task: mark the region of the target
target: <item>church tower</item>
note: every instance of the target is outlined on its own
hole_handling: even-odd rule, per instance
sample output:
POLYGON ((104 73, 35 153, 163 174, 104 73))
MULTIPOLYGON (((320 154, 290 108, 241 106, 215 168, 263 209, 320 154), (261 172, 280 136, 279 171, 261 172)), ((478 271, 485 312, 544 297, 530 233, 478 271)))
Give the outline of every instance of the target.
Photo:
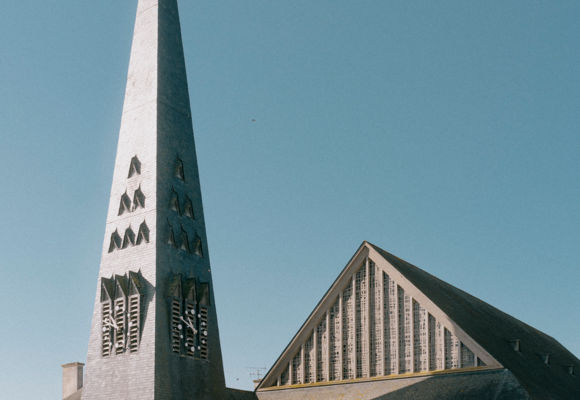
POLYGON ((138 4, 124 104, 100 266, 88 352, 86 378, 82 398, 86 400, 122 399, 126 400, 169 399, 219 399, 224 397, 225 386, 215 304, 196 156, 178 11, 177 0, 138 0, 138 4))

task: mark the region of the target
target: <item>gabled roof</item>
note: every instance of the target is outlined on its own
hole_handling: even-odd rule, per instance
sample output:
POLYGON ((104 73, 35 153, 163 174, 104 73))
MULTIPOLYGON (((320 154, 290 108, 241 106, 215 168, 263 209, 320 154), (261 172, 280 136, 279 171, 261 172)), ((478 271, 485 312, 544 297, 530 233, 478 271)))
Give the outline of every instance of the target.
MULTIPOLYGON (((466 354, 471 354, 471 359, 477 358, 476 369, 482 364, 486 368, 508 368, 533 399, 565 399, 580 398, 580 361, 554 339, 543 333, 500 311, 486 303, 446 283, 411 264, 367 242, 363 243, 262 381, 257 390, 262 390, 272 386, 289 374, 296 358, 312 362, 306 354, 313 347, 312 342, 323 322, 322 317, 333 313, 338 302, 337 298, 348 292, 349 285, 354 289, 355 279, 364 279, 365 275, 360 275, 366 262, 366 276, 369 276, 369 259, 376 263, 376 273, 382 272, 387 279, 392 279, 401 290, 412 299, 413 307, 416 301, 420 313, 428 313, 428 321, 434 320, 444 326, 444 332, 460 341, 461 357, 465 348, 466 354), (575 366, 576 375, 571 374, 575 369, 570 366, 575 366)), ((300 366, 302 374, 306 374, 305 366, 300 366)), ((375 286, 379 284, 378 278, 373 278, 375 286)), ((448 344, 442 346, 445 353, 448 344)), ((427 373, 434 370, 429 367, 427 373)))
POLYGON ((463 291, 439 279, 419 268, 401 259, 374 245, 367 243, 378 253, 442 309, 456 323, 506 368, 510 370, 534 399, 580 399, 580 360, 553 338, 463 291), (570 366, 576 366, 576 375, 570 375, 570 366), (519 346, 519 351, 513 350, 517 342, 519 346), (549 355, 546 365, 545 355, 549 355))

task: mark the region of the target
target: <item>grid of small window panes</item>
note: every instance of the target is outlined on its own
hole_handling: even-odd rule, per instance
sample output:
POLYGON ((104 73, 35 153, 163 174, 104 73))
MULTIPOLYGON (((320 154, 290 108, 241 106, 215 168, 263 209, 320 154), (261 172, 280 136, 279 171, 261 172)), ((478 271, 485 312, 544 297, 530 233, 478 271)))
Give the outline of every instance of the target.
POLYGON ((368 259, 363 262, 346 283, 330 307, 311 328, 310 333, 287 360, 275 379, 271 379, 270 386, 346 380, 440 370, 475 367, 485 365, 478 356, 455 336, 452 331, 438 320, 416 299, 372 261, 368 259))

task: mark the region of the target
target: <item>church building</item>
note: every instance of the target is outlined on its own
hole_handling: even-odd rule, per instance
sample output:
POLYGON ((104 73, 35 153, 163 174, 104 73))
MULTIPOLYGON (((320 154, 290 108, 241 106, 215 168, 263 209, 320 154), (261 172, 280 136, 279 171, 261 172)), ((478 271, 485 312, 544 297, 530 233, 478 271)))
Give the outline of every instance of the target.
POLYGON ((63 398, 67 400, 221 400, 352 399, 369 400, 438 399, 542 399, 565 400, 580 399, 580 360, 552 338, 366 241, 360 247, 253 392, 230 389, 225 384, 217 316, 195 146, 177 0, 138 0, 137 12, 124 103, 91 326, 86 363, 63 364, 63 398))
POLYGON ((328 399, 435 400, 447 399, 508 400, 541 399, 580 399, 580 360, 551 337, 370 243, 364 241, 347 265, 257 387, 257 395, 260 400, 328 399))

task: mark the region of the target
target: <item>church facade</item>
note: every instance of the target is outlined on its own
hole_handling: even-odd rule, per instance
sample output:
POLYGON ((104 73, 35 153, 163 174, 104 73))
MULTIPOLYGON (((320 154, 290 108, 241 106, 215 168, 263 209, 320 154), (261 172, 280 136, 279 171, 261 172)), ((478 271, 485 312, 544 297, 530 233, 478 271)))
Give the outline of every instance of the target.
POLYGON ((81 363, 63 364, 63 399, 101 400, 304 399, 580 399, 580 361, 554 339, 408 263, 367 242, 363 243, 253 393, 226 388, 196 154, 179 18, 177 0, 138 0, 138 5, 126 91, 96 291, 85 373, 81 363))
POLYGON ((347 265, 257 387, 256 393, 260 400, 321 399, 370 399, 393 400, 416 399, 503 399, 508 400, 541 399, 580 399, 579 360, 555 340, 547 335, 368 242, 363 242, 347 265))

